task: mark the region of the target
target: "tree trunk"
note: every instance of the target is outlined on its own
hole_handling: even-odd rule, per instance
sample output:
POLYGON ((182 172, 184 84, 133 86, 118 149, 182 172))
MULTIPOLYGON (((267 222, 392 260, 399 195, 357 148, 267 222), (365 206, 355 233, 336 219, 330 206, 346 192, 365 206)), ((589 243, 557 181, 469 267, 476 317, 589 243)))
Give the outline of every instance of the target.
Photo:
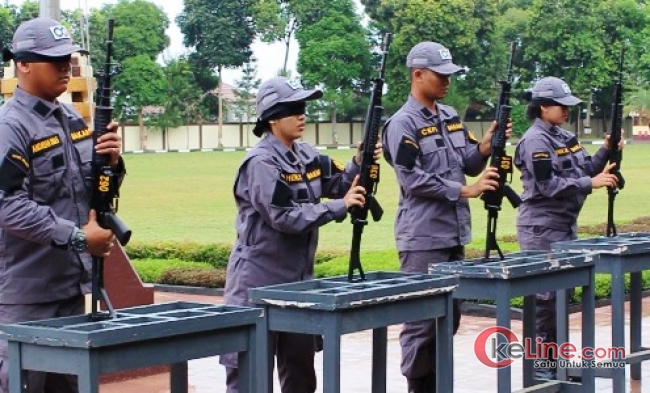
POLYGON ((332 122, 332 140, 333 144, 338 145, 338 136, 337 129, 336 108, 333 108, 332 113, 331 124, 332 122))
POLYGON ((284 76, 288 76, 287 70, 288 56, 289 56, 290 42, 291 35, 289 35, 286 40, 285 43, 285 54, 283 66, 283 72, 284 76))
POLYGON ((222 140, 223 112, 223 105, 222 98, 223 94, 222 87, 222 67, 218 66, 219 83, 218 92, 218 147, 221 148, 223 147, 222 140))
POLYGON ((140 109, 138 113, 139 130, 140 146, 142 151, 146 151, 146 134, 144 129, 142 109, 140 109))

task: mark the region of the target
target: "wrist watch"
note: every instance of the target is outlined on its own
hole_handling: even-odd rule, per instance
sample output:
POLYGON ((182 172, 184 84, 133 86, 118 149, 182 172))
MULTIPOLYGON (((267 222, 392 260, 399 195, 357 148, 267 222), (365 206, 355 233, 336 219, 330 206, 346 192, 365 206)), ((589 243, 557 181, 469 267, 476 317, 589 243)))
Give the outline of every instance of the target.
POLYGON ((80 253, 87 251, 88 246, 85 234, 83 230, 79 228, 75 228, 70 239, 69 248, 73 251, 80 253))

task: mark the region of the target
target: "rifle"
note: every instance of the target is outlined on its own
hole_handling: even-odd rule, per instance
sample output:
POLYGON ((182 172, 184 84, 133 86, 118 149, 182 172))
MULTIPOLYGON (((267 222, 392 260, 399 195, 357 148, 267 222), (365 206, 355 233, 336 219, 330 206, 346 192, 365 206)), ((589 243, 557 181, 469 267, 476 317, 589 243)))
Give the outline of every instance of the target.
POLYGON ((505 196, 515 209, 521 204, 520 198, 508 183, 511 182, 513 171, 513 161, 512 157, 507 155, 505 150, 506 142, 506 130, 509 120, 512 107, 510 104, 510 99, 512 83, 512 66, 515 49, 515 43, 511 41, 510 48, 510 57, 508 62, 506 79, 499 82, 501 86, 498 99, 498 105, 496 109, 496 115, 497 127, 494 135, 491 141, 491 149, 490 166, 498 169, 499 178, 498 181, 499 185, 497 189, 493 191, 487 191, 482 194, 481 198, 484 202, 484 206, 488 213, 488 220, 486 240, 486 246, 484 258, 486 260, 490 258, 491 251, 496 250, 501 260, 505 259, 496 239, 496 233, 498 214, 505 196), (508 181, 508 175, 510 175, 510 181, 508 181))
POLYGON ((620 53, 618 69, 618 79, 615 83, 614 90, 614 100, 612 106, 612 113, 609 146, 609 163, 615 163, 613 170, 618 180, 617 186, 612 187, 608 187, 608 203, 607 224, 606 237, 612 237, 617 236, 617 232, 614 220, 614 202, 619 190, 624 188, 625 182, 620 172, 622 157, 622 153, 619 149, 619 145, 623 136, 621 132, 622 124, 623 107, 622 100, 622 80, 624 53, 624 47, 622 47, 620 53))
MULTIPOLYGON (((97 154, 93 148, 92 167, 92 177, 93 190, 91 204, 91 209, 96 210, 98 225, 103 228, 111 230, 121 245, 126 245, 130 239, 131 231, 115 214, 117 210, 118 186, 107 155, 97 154)), ((93 146, 97 145, 99 138, 107 132, 107 127, 112 119, 111 92, 111 61, 113 46, 113 35, 114 19, 108 19, 108 38, 106 44, 106 59, 99 90, 93 128, 93 146)), ((115 312, 111 304, 104 287, 103 268, 104 258, 92 256, 92 306, 91 319, 98 320, 115 317, 115 312), (109 313, 99 311, 100 301, 103 301, 109 313)))
POLYGON ((379 166, 374 157, 374 152, 379 136, 380 123, 383 112, 382 100, 386 60, 391 37, 390 33, 386 33, 384 37, 380 67, 379 76, 374 79, 374 84, 364 126, 364 135, 359 175, 359 184, 366 190, 364 207, 354 207, 350 209, 353 232, 348 274, 348 281, 352 282, 354 277, 354 270, 359 269, 360 280, 364 282, 365 278, 360 259, 360 244, 364 227, 367 223, 368 212, 369 210, 374 221, 379 221, 383 214, 383 210, 375 198, 379 177, 379 166))

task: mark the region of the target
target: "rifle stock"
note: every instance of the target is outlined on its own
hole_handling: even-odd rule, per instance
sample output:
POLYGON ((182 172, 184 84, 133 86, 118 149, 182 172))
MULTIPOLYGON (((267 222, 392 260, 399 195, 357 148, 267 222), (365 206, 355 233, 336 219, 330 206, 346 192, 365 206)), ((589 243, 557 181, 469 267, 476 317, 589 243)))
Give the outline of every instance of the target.
POLYGON ((512 108, 510 101, 512 82, 512 66, 515 50, 515 45, 513 41, 510 45, 510 56, 508 64, 506 80, 500 81, 501 85, 496 112, 497 127, 491 142, 491 148, 490 167, 497 168, 499 176, 497 190, 484 192, 481 197, 484 202, 484 206, 488 213, 488 221, 484 259, 489 259, 492 250, 497 252, 501 260, 505 258, 496 240, 496 233, 498 213, 501 209, 504 196, 515 209, 521 202, 520 198, 508 183, 508 177, 512 178, 513 170, 513 158, 506 153, 506 130, 512 108))
MULTIPOLYGON (((91 209, 96 210, 98 225, 103 228, 111 230, 121 245, 126 245, 131 238, 131 231, 115 214, 117 208, 118 186, 112 169, 110 165, 110 156, 103 154, 97 154, 93 148, 92 168, 93 186, 91 209)), ((93 145, 97 145, 99 138, 105 134, 112 119, 111 92, 111 61, 113 46, 113 37, 114 19, 108 19, 108 36, 106 44, 106 58, 101 82, 99 86, 99 91, 93 126, 93 145)), ((115 313, 104 287, 103 268, 104 258, 92 256, 92 299, 91 318, 98 320, 114 317, 115 313), (103 300, 108 312, 100 311, 100 304, 103 300)))
POLYGON ((624 52, 624 47, 622 47, 620 53, 618 69, 618 79, 615 83, 614 90, 614 100, 612 106, 612 111, 610 135, 609 146, 609 163, 616 163, 612 173, 616 175, 618 182, 617 186, 613 187, 608 187, 608 207, 606 237, 612 237, 617 236, 617 232, 614 220, 614 209, 615 199, 620 189, 624 189, 625 181, 620 171, 622 159, 622 153, 619 149, 619 145, 623 137, 621 129, 622 129, 623 106, 622 99, 622 87, 624 52))
POLYGON ((375 80, 366 117, 359 174, 360 178, 358 184, 366 190, 364 207, 354 207, 350 209, 351 221, 353 225, 353 232, 348 274, 348 281, 354 281, 355 270, 359 270, 359 277, 362 282, 365 278, 360 259, 360 244, 364 227, 368 222, 367 218, 369 211, 374 221, 379 221, 383 214, 383 210, 375 198, 379 179, 380 168, 374 157, 374 152, 379 136, 380 125, 383 112, 382 100, 386 59, 390 42, 391 36, 388 32, 384 37, 381 62, 379 75, 375 80))

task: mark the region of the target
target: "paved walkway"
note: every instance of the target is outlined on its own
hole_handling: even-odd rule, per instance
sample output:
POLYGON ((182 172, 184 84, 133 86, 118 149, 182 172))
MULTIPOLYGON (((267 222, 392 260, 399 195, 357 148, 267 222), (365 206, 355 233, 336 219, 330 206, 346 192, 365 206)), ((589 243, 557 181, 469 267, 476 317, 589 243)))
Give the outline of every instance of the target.
MULTIPOLYGON (((463 316, 460 329, 454 340, 455 393, 496 392, 496 371, 485 366, 476 359, 473 351, 474 341, 479 332, 488 327, 494 326, 494 320, 490 318, 463 316)), ((346 393, 370 393, 371 350, 372 336, 370 331, 345 335, 342 340, 341 371, 342 391, 346 393)), ((215 357, 189 361, 190 393, 213 393, 225 391, 225 373, 215 357)), ((100 393, 169 393, 168 374, 157 375, 101 385, 100 393)), ((406 382, 399 372, 400 350, 398 338, 400 326, 389 327, 388 342, 388 368, 387 391, 391 393, 406 393, 406 382)), ((609 347, 611 342, 610 307, 602 307, 596 310, 596 346, 609 347)), ((180 300, 219 303, 222 298, 157 292, 154 300, 158 303, 180 300)), ((650 362, 644 362, 642 379, 646 382, 638 381, 628 382, 629 392, 634 393, 650 393, 650 362)), ((579 347, 580 341, 580 314, 572 314, 571 319, 571 341, 579 347)), ((643 300, 644 310, 643 331, 650 331, 650 297, 643 300)), ((513 389, 521 389, 521 362, 515 362, 513 366, 513 389)), ((611 392, 611 381, 604 379, 597 379, 596 392, 611 392)), ((317 373, 319 380, 318 392, 322 392, 322 358, 319 353, 316 362, 317 373)), ((521 337, 521 321, 513 321, 511 329, 521 337)), ((275 392, 280 392, 276 376, 275 392)), ((646 346, 650 338, 646 338, 646 346)), ((627 374, 629 380, 629 366, 627 374)))

